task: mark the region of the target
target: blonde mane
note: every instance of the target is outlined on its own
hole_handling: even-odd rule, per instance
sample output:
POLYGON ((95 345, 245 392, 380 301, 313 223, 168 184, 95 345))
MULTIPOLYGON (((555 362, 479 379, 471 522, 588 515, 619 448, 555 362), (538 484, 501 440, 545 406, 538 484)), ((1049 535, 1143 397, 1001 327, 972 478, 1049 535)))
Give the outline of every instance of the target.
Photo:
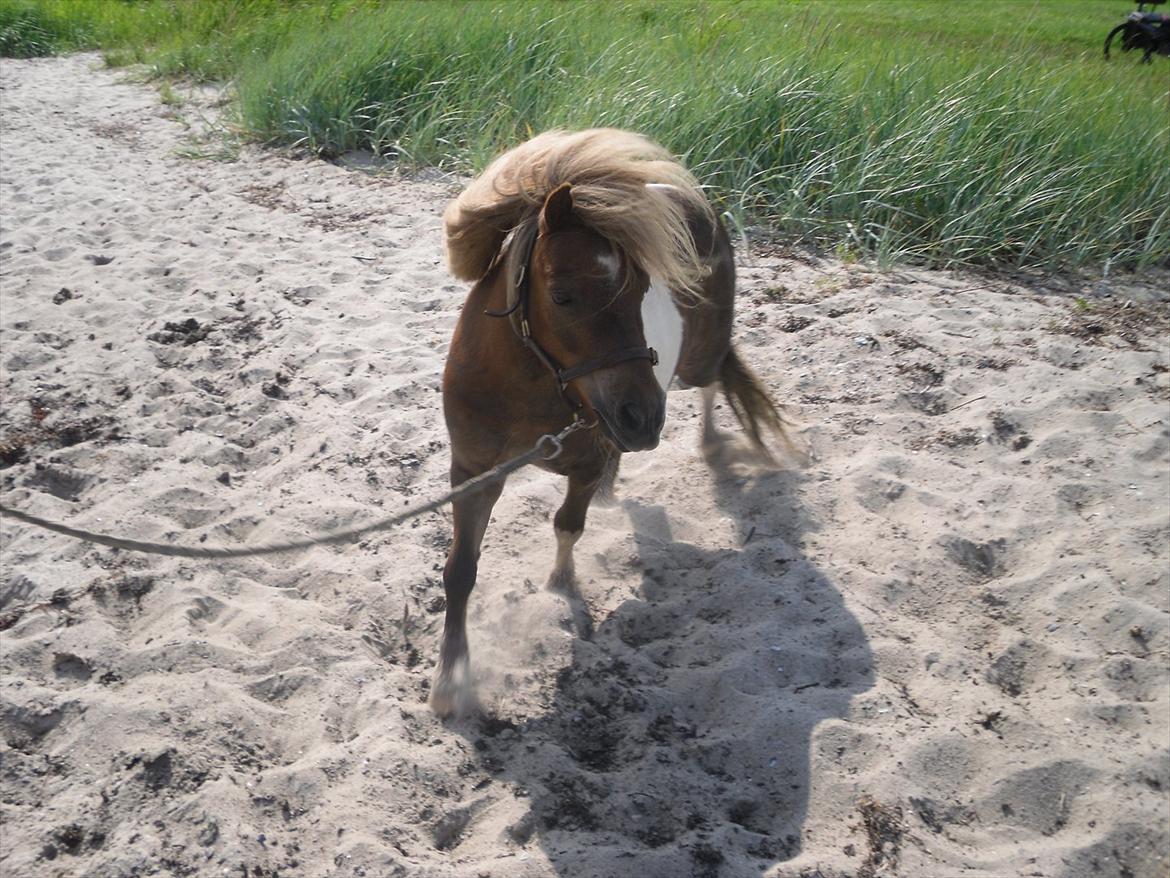
POLYGON ((473 282, 487 274, 509 231, 538 212, 549 194, 563 183, 571 183, 574 213, 588 226, 618 246, 647 274, 661 279, 679 296, 693 295, 708 271, 690 232, 688 217, 712 217, 711 208, 693 176, 664 149, 640 135, 615 129, 591 129, 577 132, 549 131, 501 155, 448 206, 444 214, 444 242, 448 267, 457 278, 473 282))

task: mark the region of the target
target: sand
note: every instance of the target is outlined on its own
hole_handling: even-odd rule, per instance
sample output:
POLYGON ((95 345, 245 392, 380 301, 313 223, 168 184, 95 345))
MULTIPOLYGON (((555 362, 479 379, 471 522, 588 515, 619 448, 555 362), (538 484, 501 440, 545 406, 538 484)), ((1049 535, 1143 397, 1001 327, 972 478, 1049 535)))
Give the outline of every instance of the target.
MULTIPOLYGON (((5 876, 785 876, 1011 876, 1145 878, 1170 875, 1170 598, 1170 385, 1166 285, 964 274, 846 264, 791 249, 758 247, 741 255, 737 345, 799 422, 811 462, 773 472, 699 454, 699 391, 673 391, 661 447, 625 458, 615 506, 592 509, 576 564, 598 633, 590 643, 572 636, 566 605, 540 588, 556 555, 551 519, 564 486, 534 469, 511 479, 487 535, 469 627, 483 713, 442 724, 425 705, 442 619, 441 567, 450 536, 449 515, 436 513, 350 546, 233 562, 196 562, 103 549, 8 520, 3 523, 0 868, 5 876)), ((214 133, 215 94, 190 90, 180 107, 88 56, 0 63, 1 490, 4 503, 85 528, 193 545, 262 543, 364 522, 443 492, 448 463, 438 390, 446 346, 466 290, 442 268, 440 212, 461 181, 366 172, 225 143, 214 133)))

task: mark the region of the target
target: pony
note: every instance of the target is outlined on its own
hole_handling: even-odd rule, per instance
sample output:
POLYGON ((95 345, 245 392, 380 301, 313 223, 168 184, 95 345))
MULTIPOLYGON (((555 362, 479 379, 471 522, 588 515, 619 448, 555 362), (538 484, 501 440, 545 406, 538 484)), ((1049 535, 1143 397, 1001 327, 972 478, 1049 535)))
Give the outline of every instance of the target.
MULTIPOLYGON (((579 420, 582 428, 566 438, 555 456, 538 464, 568 478, 566 497, 554 517, 556 559, 546 587, 569 599, 579 634, 589 637, 592 623, 575 581, 573 553, 595 493, 610 497, 622 454, 656 448, 665 418, 666 387, 674 376, 685 386, 703 388, 703 442, 716 439, 712 410, 718 384, 755 449, 771 460, 763 435, 770 432, 789 445, 780 410, 731 344, 735 273, 730 237, 693 176, 661 146, 638 134, 614 129, 545 132, 501 155, 448 206, 443 216, 445 257, 452 275, 473 284, 457 323, 446 360, 441 396, 451 449, 450 481, 454 488, 579 420)), ((443 571, 446 606, 440 654, 428 700, 439 717, 465 712, 473 703, 465 616, 491 511, 504 487, 499 480, 453 503, 454 536, 443 571)))

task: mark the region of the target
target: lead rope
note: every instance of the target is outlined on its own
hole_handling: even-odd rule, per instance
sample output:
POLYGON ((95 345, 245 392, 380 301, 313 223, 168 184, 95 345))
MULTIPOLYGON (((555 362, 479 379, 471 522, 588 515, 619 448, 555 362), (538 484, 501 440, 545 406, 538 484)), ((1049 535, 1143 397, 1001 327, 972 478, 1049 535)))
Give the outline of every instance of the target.
POLYGON ((218 547, 198 548, 125 539, 78 529, 44 519, 0 504, 0 511, 3 515, 59 533, 105 546, 167 556, 204 559, 251 557, 309 548, 313 546, 350 542, 366 534, 391 528, 401 523, 437 509, 501 479, 538 459, 552 460, 562 452, 564 440, 577 430, 592 426, 576 416, 571 423, 557 434, 545 434, 539 438, 532 449, 464 482, 440 498, 364 526, 335 532, 301 540, 237 548, 218 547))

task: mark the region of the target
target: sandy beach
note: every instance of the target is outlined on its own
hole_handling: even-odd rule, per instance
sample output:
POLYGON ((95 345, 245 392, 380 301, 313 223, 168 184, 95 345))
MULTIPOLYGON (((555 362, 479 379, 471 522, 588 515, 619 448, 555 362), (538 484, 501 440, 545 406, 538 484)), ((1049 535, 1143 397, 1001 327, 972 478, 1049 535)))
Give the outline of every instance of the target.
MULTIPOLYGON (((5 519, 0 587, 0 871, 6 876, 424 876, 470 878, 877 878, 1166 878, 1170 862, 1170 282, 1090 281, 852 265, 774 244, 739 253, 738 348, 795 418, 810 461, 775 471, 699 454, 700 392, 673 390, 660 448, 624 458, 615 505, 592 508, 576 563, 597 635, 576 639, 565 603, 541 588, 556 555, 551 518, 564 490, 560 479, 532 468, 510 479, 488 531, 468 624, 482 713, 443 723, 425 705, 445 607, 440 574, 451 533, 449 514, 435 513, 353 545, 236 561, 197 562, 104 549, 5 519)), ((467 289, 443 268, 440 214, 463 180, 438 174, 373 173, 219 140, 215 93, 186 90, 178 107, 90 55, 0 63, 0 491, 4 504, 91 530, 196 546, 281 541, 366 522, 445 492, 449 459, 438 391, 447 345, 467 289)))

